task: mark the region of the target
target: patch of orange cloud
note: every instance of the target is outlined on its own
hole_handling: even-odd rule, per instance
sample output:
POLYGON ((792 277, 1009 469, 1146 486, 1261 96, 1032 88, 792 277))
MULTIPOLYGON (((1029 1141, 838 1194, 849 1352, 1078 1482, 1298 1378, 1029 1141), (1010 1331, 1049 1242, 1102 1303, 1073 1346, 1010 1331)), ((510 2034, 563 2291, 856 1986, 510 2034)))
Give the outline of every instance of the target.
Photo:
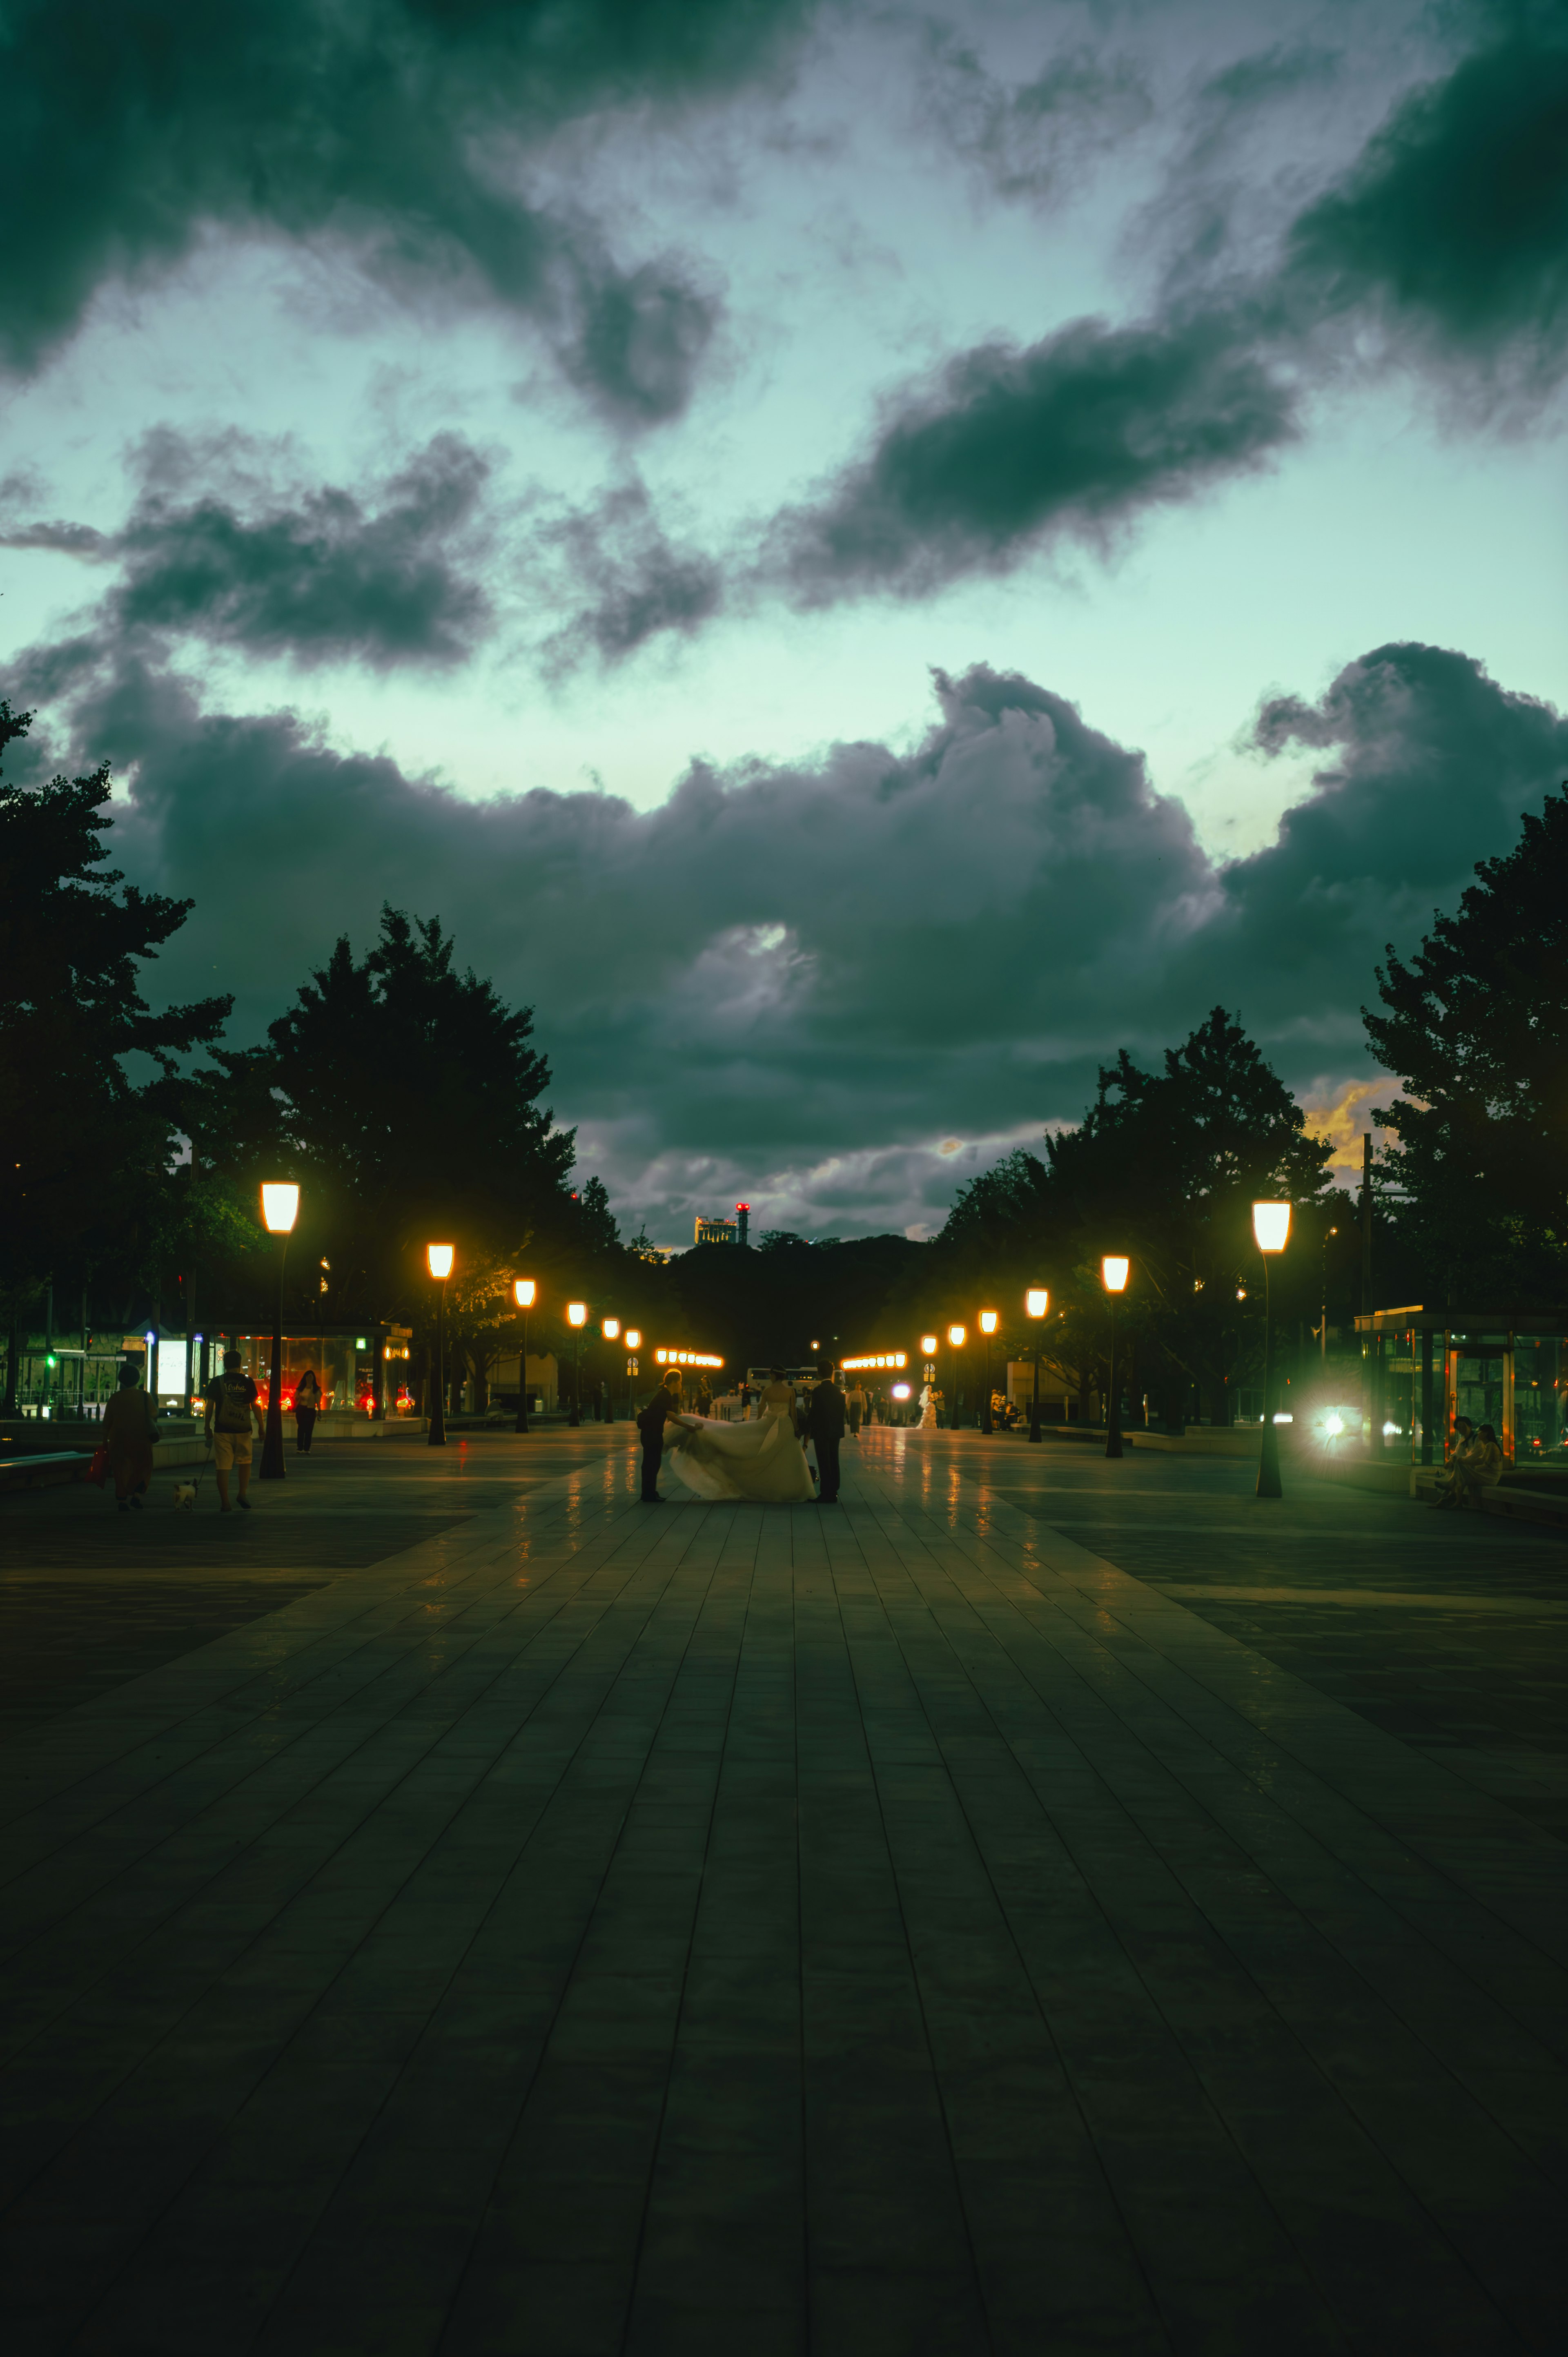
POLYGON ((1303 1107, 1307 1134, 1329 1141, 1335 1149, 1327 1167, 1331 1169, 1360 1169, 1362 1156, 1362 1138, 1370 1127, 1369 1108, 1374 1100, 1387 1101, 1399 1094, 1399 1084, 1383 1074, 1370 1081, 1347 1082, 1336 1098, 1328 1103, 1309 1103, 1303 1107))

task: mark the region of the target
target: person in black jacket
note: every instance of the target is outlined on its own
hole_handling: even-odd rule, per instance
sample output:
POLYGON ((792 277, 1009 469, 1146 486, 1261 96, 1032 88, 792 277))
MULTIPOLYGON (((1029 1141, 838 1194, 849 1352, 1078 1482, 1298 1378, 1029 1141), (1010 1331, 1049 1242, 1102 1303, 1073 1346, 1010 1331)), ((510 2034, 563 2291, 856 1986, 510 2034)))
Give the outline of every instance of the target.
POLYGON ((636 1421, 643 1442, 641 1502, 665 1502, 658 1490, 663 1444, 663 1427, 668 1418, 680 1411, 681 1370, 670 1369, 636 1421))
POLYGON ((833 1362, 828 1358, 818 1361, 819 1381, 807 1394, 802 1437, 814 1442, 821 1489, 816 1502, 824 1505, 837 1502, 840 1480, 839 1450, 846 1422, 845 1399, 833 1380, 833 1362))

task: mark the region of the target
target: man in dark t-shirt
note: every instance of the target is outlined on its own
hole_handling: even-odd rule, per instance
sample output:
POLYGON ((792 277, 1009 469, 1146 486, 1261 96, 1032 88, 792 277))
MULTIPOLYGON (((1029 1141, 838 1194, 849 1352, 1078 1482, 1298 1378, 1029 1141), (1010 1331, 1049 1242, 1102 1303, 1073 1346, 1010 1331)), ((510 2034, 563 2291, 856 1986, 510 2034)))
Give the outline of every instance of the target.
POLYGON ((210 1380, 205 1394, 207 1433, 212 1450, 221 1512, 231 1511, 228 1477, 231 1466, 238 1469, 238 1507, 252 1511, 247 1495, 252 1462, 252 1426, 261 1436, 263 1432, 257 1386, 242 1371, 242 1353, 231 1350, 224 1354, 223 1372, 210 1380))

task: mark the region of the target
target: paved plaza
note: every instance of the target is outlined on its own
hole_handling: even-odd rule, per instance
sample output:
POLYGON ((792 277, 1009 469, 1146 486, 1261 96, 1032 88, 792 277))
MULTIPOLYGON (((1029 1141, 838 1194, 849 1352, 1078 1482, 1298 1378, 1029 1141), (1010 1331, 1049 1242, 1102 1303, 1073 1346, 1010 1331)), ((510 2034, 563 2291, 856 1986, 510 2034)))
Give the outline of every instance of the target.
POLYGON ((1568 2347, 1563 2277, 1568 1539, 1312 1480, 1287 1463, 1284 1501, 1256 1501, 1250 1466, 1136 1449, 1118 1465, 1072 1441, 877 1432, 851 1447, 841 1509, 637 1504, 631 1432, 626 1427, 321 1449, 243 1517, 170 1512, 166 1476, 137 1518, 80 1489, 0 1500, 0 2326, 7 2356, 636 2357, 970 2357, 970 2352, 1482 2352, 1568 2347))

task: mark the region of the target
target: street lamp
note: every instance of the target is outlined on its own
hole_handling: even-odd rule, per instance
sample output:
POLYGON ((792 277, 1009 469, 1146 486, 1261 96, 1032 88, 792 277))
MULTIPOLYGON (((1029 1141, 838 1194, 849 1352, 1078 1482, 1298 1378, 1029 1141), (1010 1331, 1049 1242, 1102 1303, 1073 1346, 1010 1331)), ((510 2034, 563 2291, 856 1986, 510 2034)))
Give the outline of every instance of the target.
POLYGON ((1327 1227, 1323 1239, 1321 1259, 1321 1271, 1322 1315, 1320 1331, 1320 1358, 1326 1372, 1327 1319, 1326 1247, 1328 1239, 1338 1234, 1337 1225, 1327 1227))
POLYGON ((1277 1434, 1275 1426, 1273 1343, 1269 1275, 1271 1257, 1285 1249, 1291 1221, 1291 1206, 1288 1202, 1256 1201, 1252 1207, 1254 1235, 1263 1260, 1265 1277, 1265 1349, 1263 1394, 1263 1427, 1256 1495, 1278 1500, 1283 1494, 1279 1468, 1277 1434))
POLYGON ((1105 1454, 1109 1458, 1120 1459, 1124 1453, 1120 1424, 1115 1345, 1115 1310, 1117 1298, 1126 1288, 1131 1265, 1126 1256, 1106 1254, 1102 1259, 1102 1280, 1111 1302, 1111 1339, 1107 1439, 1105 1454))
MULTIPOLYGON (((614 1423, 613 1372, 606 1377, 605 1391, 605 1412, 604 1420, 607 1423, 614 1423)), ((619 1336, 621 1331, 619 1318, 607 1317, 602 1320, 603 1336, 607 1343, 614 1343, 619 1336)))
POLYGON ((1039 1324, 1047 1313, 1049 1297, 1047 1288, 1036 1287, 1027 1289, 1026 1296, 1026 1315, 1034 1324, 1033 1374, 1033 1390, 1028 1440, 1034 1444, 1041 1440, 1039 1387, 1039 1324))
POLYGON ((992 1388, 990 1372, 990 1353, 991 1339, 998 1325, 998 1316, 994 1310, 982 1310, 978 1321, 985 1340, 985 1370, 983 1414, 981 1423, 981 1430, 987 1435, 993 1434, 993 1421, 992 1410, 992 1388))
POLYGON ((279 1239, 274 1326, 272 1349, 268 1406, 260 1476, 263 1480, 285 1479, 282 1416, 282 1337, 285 1273, 289 1237, 296 1222, 300 1189, 292 1182, 266 1182, 261 1188, 263 1221, 268 1232, 279 1239))
POLYGON ((962 1351, 967 1338, 965 1326, 955 1323, 949 1327, 948 1337, 953 1355, 952 1405, 950 1418, 950 1429, 958 1429, 961 1422, 958 1354, 962 1351))
POLYGON ((581 1330, 586 1322, 587 1310, 585 1303, 575 1301, 567 1305, 567 1320, 574 1332, 574 1372, 573 1396, 568 1421, 569 1428, 580 1427, 579 1396, 580 1393, 580 1347, 581 1330))
POLYGON ((537 1288, 533 1279, 520 1278, 514 1280, 514 1298, 522 1314, 522 1337, 519 1365, 519 1394, 517 1413, 514 1429, 517 1433, 526 1435, 529 1430, 527 1409, 527 1363, 528 1312, 535 1303, 537 1288))
POLYGON ((445 1405, 446 1387, 444 1313, 446 1284, 454 1266, 455 1248, 451 1243, 427 1243, 427 1264, 430 1275, 440 1286, 437 1301, 435 1386, 428 1438, 430 1446, 446 1446, 445 1405))

